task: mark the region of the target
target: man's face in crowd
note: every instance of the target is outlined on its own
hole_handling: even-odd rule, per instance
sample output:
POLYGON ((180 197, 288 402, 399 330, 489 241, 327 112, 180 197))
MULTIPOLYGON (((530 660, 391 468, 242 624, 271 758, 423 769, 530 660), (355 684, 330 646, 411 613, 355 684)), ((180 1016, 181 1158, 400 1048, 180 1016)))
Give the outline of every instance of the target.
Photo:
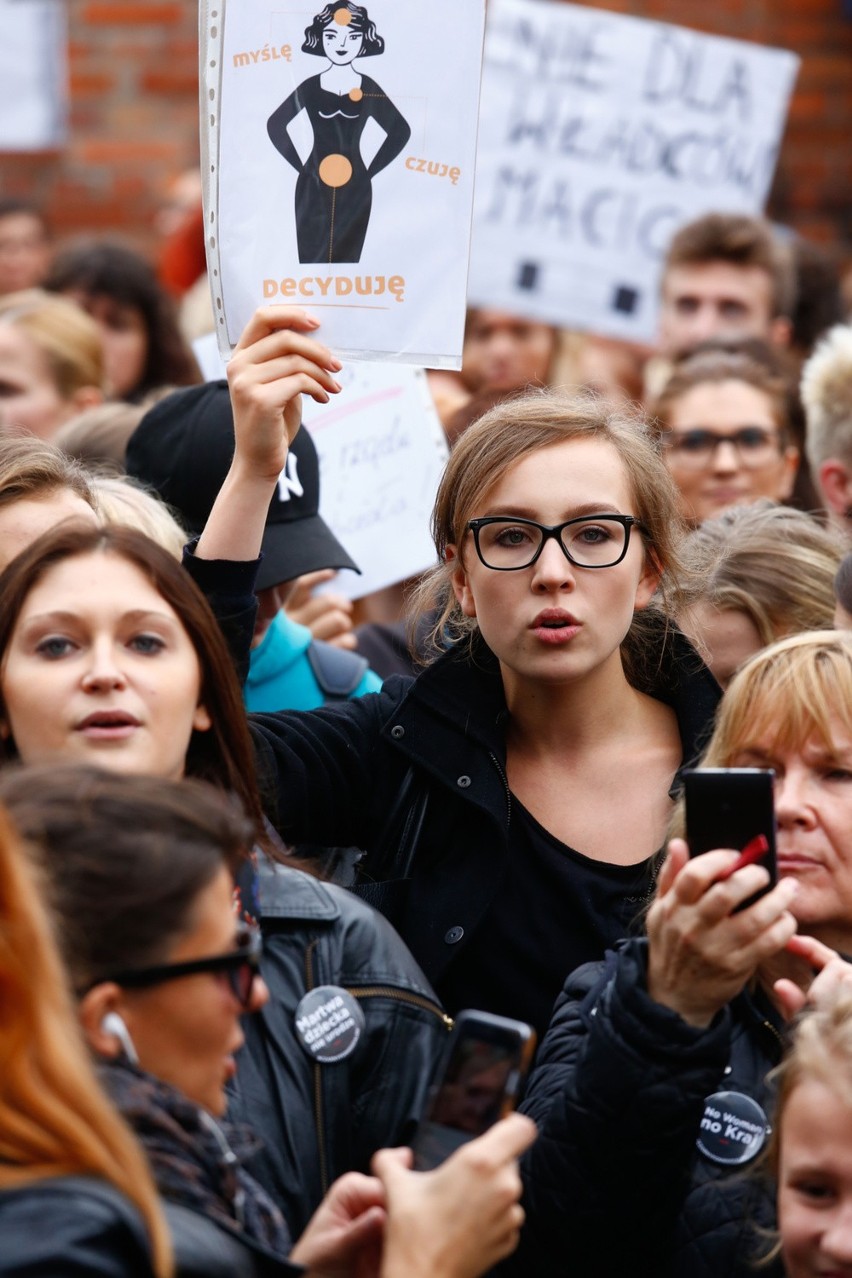
POLYGON ((673 357, 686 353, 704 341, 714 338, 758 338, 780 345, 786 344, 789 336, 789 321, 772 315, 772 281, 767 271, 755 266, 737 266, 721 260, 702 264, 672 266, 663 277, 660 318, 659 345, 663 354, 673 357))

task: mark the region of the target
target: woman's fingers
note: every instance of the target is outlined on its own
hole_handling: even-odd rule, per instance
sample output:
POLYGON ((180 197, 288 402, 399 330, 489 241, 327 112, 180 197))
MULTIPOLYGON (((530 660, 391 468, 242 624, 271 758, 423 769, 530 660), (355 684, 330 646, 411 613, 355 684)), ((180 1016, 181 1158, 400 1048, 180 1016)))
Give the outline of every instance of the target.
POLYGON ((267 306, 257 308, 246 325, 235 347, 234 354, 241 352, 267 336, 286 328, 307 332, 313 331, 320 326, 320 321, 304 308, 295 306, 267 306))

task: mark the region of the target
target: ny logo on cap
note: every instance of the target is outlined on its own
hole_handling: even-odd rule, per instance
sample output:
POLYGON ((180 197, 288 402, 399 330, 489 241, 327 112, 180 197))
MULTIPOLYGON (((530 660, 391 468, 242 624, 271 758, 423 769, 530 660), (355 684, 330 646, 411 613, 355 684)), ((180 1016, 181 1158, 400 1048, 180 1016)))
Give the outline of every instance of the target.
POLYGON ((291 450, 288 454, 284 469, 280 472, 277 483, 279 501, 288 502, 291 496, 302 497, 304 493, 304 488, 298 476, 298 463, 296 455, 291 450))

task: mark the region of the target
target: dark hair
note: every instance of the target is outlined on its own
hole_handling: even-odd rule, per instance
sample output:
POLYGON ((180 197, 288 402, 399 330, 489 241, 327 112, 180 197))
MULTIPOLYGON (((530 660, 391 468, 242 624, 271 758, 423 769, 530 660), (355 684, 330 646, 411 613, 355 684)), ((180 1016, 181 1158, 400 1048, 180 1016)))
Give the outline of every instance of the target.
MULTIPOLYGON (((193 731, 186 757, 186 775, 204 779, 238 796, 250 817, 255 821, 258 840, 263 841, 263 814, 255 776, 255 760, 239 683, 225 640, 204 596, 180 564, 156 543, 135 530, 115 525, 99 528, 64 523, 41 537, 15 558, 0 576, 0 669, 26 597, 51 567, 71 558, 99 553, 113 554, 137 567, 178 616, 198 657, 201 673, 201 697, 211 718, 211 728, 205 732, 193 731)), ((14 743, 9 739, 0 741, 0 760, 15 756, 14 743)))
POLYGON ((764 394, 770 403, 772 415, 778 428, 782 447, 790 442, 791 430, 788 387, 785 381, 764 363, 742 350, 733 350, 729 348, 710 348, 708 344, 675 364, 673 372, 654 402, 648 408, 649 417, 657 432, 666 431, 673 406, 687 393, 699 386, 734 381, 743 383, 764 394))
POLYGON ((253 840, 253 827, 236 802, 205 783, 123 775, 87 766, 41 766, 9 769, 0 780, 0 796, 20 835, 29 842, 44 867, 50 901, 58 920, 60 946, 75 989, 81 992, 113 971, 156 964, 166 959, 173 945, 193 926, 195 901, 223 867, 234 872, 253 840))
POLYGON ((8 197, 0 199, 0 219, 23 215, 28 216, 39 222, 45 238, 48 238, 49 231, 45 215, 39 206, 32 201, 18 197, 8 197))
POLYGON ((158 282, 154 269, 146 259, 134 250, 119 243, 106 241, 78 245, 56 255, 44 283, 44 288, 55 293, 82 292, 89 301, 102 297, 133 308, 141 314, 147 337, 147 351, 145 365, 139 381, 123 398, 134 402, 157 387, 194 385, 201 380, 195 358, 180 333, 173 302, 158 282))
POLYGON ((768 221, 747 215, 734 213, 708 213, 688 223, 676 232, 670 244, 663 267, 663 287, 668 272, 673 268, 723 262, 737 267, 761 269, 770 277, 772 317, 792 317, 795 305, 795 274, 791 253, 778 239, 768 221))
POLYGON ((354 3, 350 0, 342 0, 338 3, 330 3, 318 14, 314 18, 310 26, 305 29, 305 38, 302 48, 303 52, 324 57, 323 40, 323 32, 334 20, 335 14, 342 9, 351 15, 349 26, 353 30, 362 34, 363 42, 359 57, 375 56, 384 53, 385 41, 378 33, 374 22, 370 20, 366 7, 354 3))

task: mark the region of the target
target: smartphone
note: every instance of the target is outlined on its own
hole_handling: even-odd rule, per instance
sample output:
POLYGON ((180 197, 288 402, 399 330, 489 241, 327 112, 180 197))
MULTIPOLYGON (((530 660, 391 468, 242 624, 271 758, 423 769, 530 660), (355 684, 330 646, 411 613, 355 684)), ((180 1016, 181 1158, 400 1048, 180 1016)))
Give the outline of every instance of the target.
POLYGON ((536 1037, 533 1028, 525 1023, 478 1011, 465 1010, 458 1014, 442 1064, 430 1091, 426 1109, 413 1142, 414 1165, 417 1170, 430 1170, 441 1163, 463 1144, 480 1135, 514 1108, 535 1049, 536 1037))
POLYGON ((740 851, 762 834, 767 849, 754 863, 766 866, 770 876, 769 884, 740 905, 738 909, 746 908, 777 884, 776 831, 773 794, 775 774, 772 770, 752 768, 691 769, 684 773, 687 837, 691 857, 714 849, 729 848, 740 851))

